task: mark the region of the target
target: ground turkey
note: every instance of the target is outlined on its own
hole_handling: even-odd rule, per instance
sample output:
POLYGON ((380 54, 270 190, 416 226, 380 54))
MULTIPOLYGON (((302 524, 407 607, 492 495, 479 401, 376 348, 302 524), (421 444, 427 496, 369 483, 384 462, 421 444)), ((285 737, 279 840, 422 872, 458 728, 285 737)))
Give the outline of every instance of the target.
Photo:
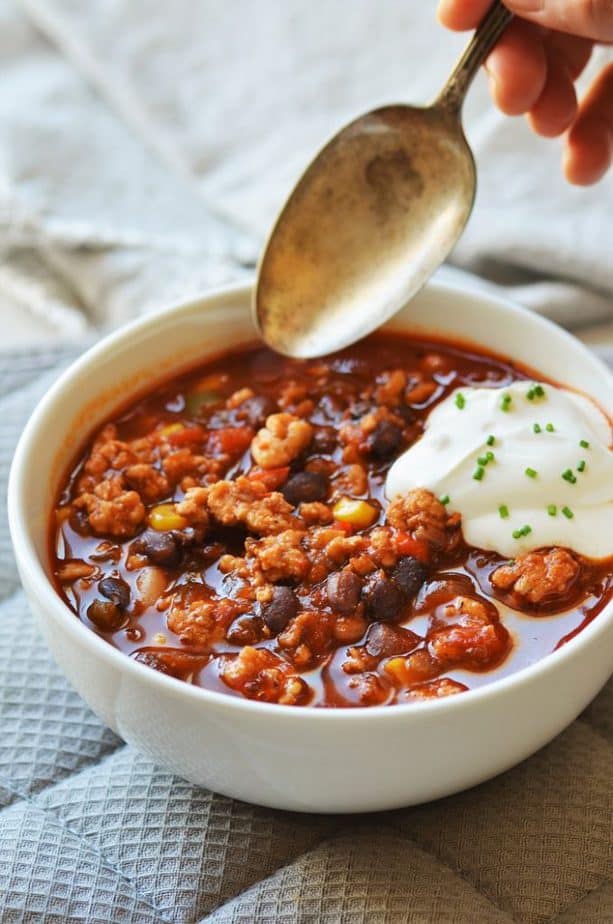
POLYGON ((239 691, 248 698, 266 702, 290 705, 304 705, 310 697, 311 691, 306 682, 294 672, 291 666, 272 652, 266 649, 245 646, 236 657, 224 657, 220 675, 224 682, 233 689, 239 691))
POLYGON ((76 499, 74 505, 76 509, 86 510, 91 530, 98 535, 107 535, 119 538, 129 538, 133 536, 145 519, 146 511, 138 493, 133 490, 124 490, 120 476, 101 481, 91 492, 85 492, 76 499))
POLYGON ((492 585, 498 590, 511 591, 527 602, 538 605, 564 596, 571 587, 579 574, 580 566, 576 558, 567 550, 556 547, 548 550, 539 550, 520 556, 513 562, 496 569, 491 576, 492 585))

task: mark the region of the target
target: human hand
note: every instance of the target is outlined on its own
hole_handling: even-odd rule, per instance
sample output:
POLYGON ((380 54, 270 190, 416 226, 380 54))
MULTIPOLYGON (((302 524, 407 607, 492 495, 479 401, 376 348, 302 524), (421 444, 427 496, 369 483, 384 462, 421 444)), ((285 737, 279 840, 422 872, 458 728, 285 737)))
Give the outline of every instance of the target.
MULTIPOLYGON (((533 130, 542 136, 553 137, 566 133, 564 168, 566 177, 572 184, 587 185, 597 182, 606 172, 613 160, 613 63, 604 67, 582 100, 578 102, 574 84, 589 61, 594 45, 598 43, 613 43, 613 0, 505 0, 505 5, 519 17, 513 20, 486 61, 485 67, 490 79, 492 95, 499 108, 507 115, 526 114, 533 130)), ((440 22, 448 28, 461 31, 476 28, 491 4, 491 0, 440 0, 438 14, 440 22)))

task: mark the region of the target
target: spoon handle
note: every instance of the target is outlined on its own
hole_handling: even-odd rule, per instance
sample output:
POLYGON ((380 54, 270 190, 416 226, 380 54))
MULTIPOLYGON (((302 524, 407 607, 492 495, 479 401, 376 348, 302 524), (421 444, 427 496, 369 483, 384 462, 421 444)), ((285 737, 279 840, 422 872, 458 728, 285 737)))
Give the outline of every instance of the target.
POLYGON ((453 71, 435 102, 435 106, 446 109, 454 114, 459 115, 465 97, 475 75, 500 36, 514 15, 499 0, 495 0, 476 30, 471 40, 455 66, 453 71))

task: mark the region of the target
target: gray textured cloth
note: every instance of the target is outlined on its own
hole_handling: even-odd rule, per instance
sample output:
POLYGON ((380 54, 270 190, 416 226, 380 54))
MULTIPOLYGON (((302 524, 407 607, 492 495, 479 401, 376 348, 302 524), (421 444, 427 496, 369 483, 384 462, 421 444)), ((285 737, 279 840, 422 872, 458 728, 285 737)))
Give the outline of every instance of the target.
MULTIPOLYGON (((286 191, 320 144, 342 124, 372 106, 404 100, 421 103, 433 98, 466 38, 436 27, 433 3, 365 0, 223 0, 138 0, 3 0, 0 7, 0 310, 11 316, 10 330, 3 324, 2 337, 74 336, 95 326, 116 324, 166 300, 236 276, 238 263, 252 261, 286 191)), ((519 301, 574 327, 612 321, 613 280, 610 269, 612 175, 595 188, 576 190, 564 183, 560 168, 560 142, 535 138, 522 120, 504 118, 489 102, 486 79, 479 75, 466 103, 465 123, 480 168, 476 208, 453 258, 458 266, 488 277, 519 301)), ((613 56, 613 49, 598 49, 585 80, 613 56)))
POLYGON ((66 349, 5 354, 0 373, 0 818, 0 920, 5 924, 21 922, 215 922, 221 924, 260 922, 352 924, 394 922, 417 924, 609 924, 613 918, 613 720, 613 681, 579 720, 545 749, 515 769, 467 793, 421 807, 362 818, 300 816, 248 806, 192 786, 157 767, 106 729, 71 689, 47 653, 19 588, 8 537, 4 507, 8 466, 17 437, 29 411, 70 356, 66 349))

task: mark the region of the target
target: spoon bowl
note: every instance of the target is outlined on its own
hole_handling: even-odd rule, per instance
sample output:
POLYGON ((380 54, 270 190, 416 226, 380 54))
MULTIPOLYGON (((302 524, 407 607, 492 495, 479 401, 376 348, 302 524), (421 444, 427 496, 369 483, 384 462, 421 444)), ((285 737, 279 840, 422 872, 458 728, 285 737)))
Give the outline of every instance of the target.
POLYGON ((497 0, 484 18, 435 103, 425 108, 394 104, 370 112, 346 126, 322 149, 295 187, 274 226, 260 262, 253 306, 255 320, 264 340, 276 351, 301 359, 324 355, 351 344, 384 323, 415 295, 452 250, 470 216, 476 192, 476 167, 461 124, 461 106, 475 73, 513 15, 497 0))
POLYGON ((256 314, 265 339, 281 353, 304 358, 333 352, 361 338, 395 314, 417 291, 443 261, 459 237, 470 215, 476 189, 476 172, 473 157, 456 114, 442 107, 420 108, 394 104, 371 112, 352 122, 329 142, 299 181, 273 229, 260 269, 256 299, 256 314))

